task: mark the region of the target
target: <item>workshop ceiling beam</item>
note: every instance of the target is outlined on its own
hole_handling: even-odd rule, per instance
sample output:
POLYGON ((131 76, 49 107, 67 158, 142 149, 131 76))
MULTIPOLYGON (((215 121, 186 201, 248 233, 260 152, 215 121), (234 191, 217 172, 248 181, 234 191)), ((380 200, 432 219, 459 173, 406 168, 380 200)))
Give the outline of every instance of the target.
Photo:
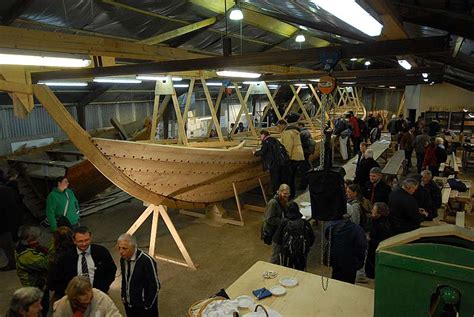
MULTIPOLYGON (((300 30, 300 29, 288 23, 286 23, 272 17, 262 14, 258 12, 246 9, 246 5, 241 7, 244 17, 244 21, 249 24, 270 32, 287 38, 291 38, 297 34, 300 30)), ((195 0, 190 0, 191 3, 219 14, 225 14, 225 5, 223 1, 195 0)), ((306 41, 315 47, 322 47, 330 45, 330 42, 310 35, 306 35, 306 41)), ((227 8, 228 10, 235 5, 235 1, 227 1, 227 8)))
MULTIPOLYGON (((406 76, 421 75, 423 73, 443 73, 443 67, 416 67, 408 70, 397 68, 380 69, 360 70, 334 71, 331 75, 339 79, 354 79, 362 77, 366 78, 369 77, 378 77, 383 76, 388 77, 401 75, 406 76)), ((322 76, 326 76, 327 72, 320 71, 306 74, 273 75, 266 75, 262 77, 262 80, 267 81, 277 81, 292 80, 296 81, 299 80, 306 81, 312 79, 316 79, 322 76)))
POLYGON ((408 38, 408 36, 399 17, 398 17, 393 8, 387 0, 364 0, 367 5, 369 6, 379 15, 383 22, 383 29, 382 38, 387 39, 404 39, 408 38))
POLYGON ((206 27, 216 23, 217 19, 216 17, 212 17, 207 19, 193 23, 171 31, 163 33, 157 35, 141 41, 139 43, 150 45, 155 45, 166 41, 195 31, 206 27))
POLYGON ((470 62, 469 60, 465 60, 460 58, 453 57, 449 55, 427 54, 426 55, 422 55, 423 58, 445 64, 446 65, 474 74, 474 63, 470 62))
POLYGON ((279 64, 289 65, 311 61, 318 61, 322 53, 339 52, 341 59, 354 57, 359 58, 364 58, 380 56, 424 53, 441 52, 447 50, 448 38, 443 36, 440 37, 429 37, 401 40, 395 40, 367 43, 295 50, 257 53, 224 57, 213 57, 187 60, 159 62, 96 68, 91 68, 46 72, 33 74, 34 80, 68 79, 77 78, 87 78, 101 76, 113 76, 139 74, 162 73, 181 71, 233 68, 279 64))

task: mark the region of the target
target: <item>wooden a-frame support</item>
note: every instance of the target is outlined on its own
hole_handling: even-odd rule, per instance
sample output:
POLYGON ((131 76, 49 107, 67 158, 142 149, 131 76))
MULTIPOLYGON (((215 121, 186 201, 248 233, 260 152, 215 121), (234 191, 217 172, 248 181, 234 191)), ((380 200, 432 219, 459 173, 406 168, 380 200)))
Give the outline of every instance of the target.
MULTIPOLYGON (((250 95, 255 94, 265 94, 268 98, 271 105, 276 114, 279 121, 282 117, 266 84, 263 80, 262 82, 254 83, 250 84, 246 94, 243 100, 241 98, 241 94, 239 89, 237 83, 233 83, 241 105, 240 109, 235 121, 235 125, 230 134, 230 135, 234 135, 243 112, 246 111, 246 115, 247 119, 251 116, 248 113, 247 103, 250 95)), ((256 131, 254 132, 252 131, 255 137, 257 136, 256 131)), ((252 123, 253 127, 253 121, 252 123)), ((249 125, 250 128, 250 122, 249 125)))
POLYGON ((219 139, 219 142, 223 144, 224 143, 224 139, 219 121, 220 118, 217 118, 217 114, 216 113, 218 109, 218 105, 214 106, 212 99, 210 95, 209 90, 207 86, 206 81, 203 76, 200 78, 206 98, 211 114, 212 120, 216 129, 217 134, 219 139))
POLYGON ((192 260, 181 238, 167 212, 167 207, 160 205, 148 204, 148 206, 145 210, 132 225, 127 231, 128 234, 134 234, 143 224, 152 213, 152 224, 150 236, 149 251, 149 255, 156 258, 156 259, 183 266, 196 270, 197 267, 192 260), (157 237, 158 225, 160 215, 171 234, 183 257, 184 261, 155 253, 157 237))

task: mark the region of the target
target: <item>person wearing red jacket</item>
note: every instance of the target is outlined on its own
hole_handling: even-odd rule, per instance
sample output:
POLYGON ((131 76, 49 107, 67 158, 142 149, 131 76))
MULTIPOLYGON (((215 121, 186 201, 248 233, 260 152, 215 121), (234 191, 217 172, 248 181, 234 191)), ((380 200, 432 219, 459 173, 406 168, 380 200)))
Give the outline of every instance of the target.
POLYGON ((356 116, 354 116, 353 111, 349 112, 349 123, 352 127, 353 132, 351 136, 352 142, 353 143, 354 155, 356 155, 359 149, 359 146, 361 138, 361 131, 359 125, 358 120, 356 116))
POLYGON ((431 172, 433 176, 438 176, 440 163, 437 159, 436 152, 437 147, 434 139, 433 138, 428 146, 425 151, 425 154, 422 166, 422 169, 429 169, 431 172))

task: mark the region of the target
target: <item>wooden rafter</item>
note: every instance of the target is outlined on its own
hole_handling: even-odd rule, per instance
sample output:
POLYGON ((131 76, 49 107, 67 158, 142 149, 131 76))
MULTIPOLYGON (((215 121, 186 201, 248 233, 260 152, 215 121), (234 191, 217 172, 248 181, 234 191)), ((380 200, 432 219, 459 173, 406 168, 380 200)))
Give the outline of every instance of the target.
POLYGON ((219 141, 224 144, 224 139, 219 121, 220 118, 218 118, 216 112, 217 108, 214 105, 212 99, 210 95, 209 90, 206 84, 206 81, 202 76, 201 81, 206 98, 211 114, 212 119, 216 128, 216 131, 218 135, 219 141))
MULTIPOLYGON (((299 32, 299 28, 269 16, 247 9, 243 5, 242 9, 244 17, 244 21, 247 23, 265 30, 272 33, 288 38, 295 36, 299 32)), ((224 14, 225 6, 223 1, 193 0, 190 2, 219 14, 224 14)), ((313 47, 322 47, 327 46, 331 43, 327 41, 310 35, 306 35, 306 39, 313 47)), ((228 9, 235 5, 235 1, 228 1, 227 9, 228 9)))
POLYGON ((383 21, 383 38, 388 39, 404 39, 409 38, 404 28, 402 23, 389 2, 385 0, 365 0, 365 3, 368 5, 380 16, 383 21))
POLYGON ((203 28, 209 26, 213 24, 217 21, 216 17, 212 17, 207 19, 193 23, 171 31, 159 34, 144 40, 140 41, 140 43, 151 45, 155 45, 160 43, 180 36, 185 34, 190 33, 203 28))
POLYGON ((228 57, 214 57, 150 63, 97 68, 93 68, 57 71, 38 73, 33 74, 35 80, 67 79, 88 77, 105 76, 113 76, 135 74, 166 73, 170 72, 221 68, 230 67, 234 68, 278 64, 292 64, 317 59, 321 54, 331 52, 340 52, 341 58, 356 57, 368 57, 431 52, 441 51, 445 51, 447 46, 447 37, 442 36, 438 37, 429 37, 400 40, 393 40, 378 42, 359 44, 352 44, 319 48, 314 48, 276 52, 255 53, 251 54, 227 56, 228 57))
MULTIPOLYGON (((249 128, 251 132, 254 137, 258 137, 253 123, 253 119, 248 110, 247 104, 245 100, 242 97, 240 90, 238 86, 238 83, 234 82, 233 85, 235 86, 235 90, 238 98, 241 105, 241 109, 242 109, 246 117, 249 128)), ((237 120, 231 135, 233 135, 234 131, 234 129, 238 126, 238 122, 240 118, 237 120)))
POLYGON ((191 103, 193 91, 195 83, 195 78, 191 78, 188 90, 186 97, 185 106, 183 114, 183 121, 185 125, 187 124, 188 114, 191 103))

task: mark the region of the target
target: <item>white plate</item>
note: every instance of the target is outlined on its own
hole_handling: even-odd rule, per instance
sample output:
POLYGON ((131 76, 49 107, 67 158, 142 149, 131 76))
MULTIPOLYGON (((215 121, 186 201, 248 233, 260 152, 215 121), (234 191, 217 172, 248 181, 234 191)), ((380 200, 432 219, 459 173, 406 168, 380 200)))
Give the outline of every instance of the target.
POLYGON ((298 285, 298 280, 296 278, 292 277, 282 277, 279 281, 281 285, 287 287, 287 288, 296 287, 294 286, 298 285))
POLYGON ((242 295, 238 297, 235 299, 239 302, 238 303, 239 308, 249 308, 254 305, 254 301, 251 296, 246 295, 242 295))
POLYGON ((301 201, 300 206, 305 207, 309 206, 312 204, 309 202, 302 202, 301 201))
POLYGON ((286 294, 286 289, 283 287, 279 285, 277 285, 270 287, 269 290, 272 294, 273 295, 277 296, 281 296, 285 294, 286 294))

